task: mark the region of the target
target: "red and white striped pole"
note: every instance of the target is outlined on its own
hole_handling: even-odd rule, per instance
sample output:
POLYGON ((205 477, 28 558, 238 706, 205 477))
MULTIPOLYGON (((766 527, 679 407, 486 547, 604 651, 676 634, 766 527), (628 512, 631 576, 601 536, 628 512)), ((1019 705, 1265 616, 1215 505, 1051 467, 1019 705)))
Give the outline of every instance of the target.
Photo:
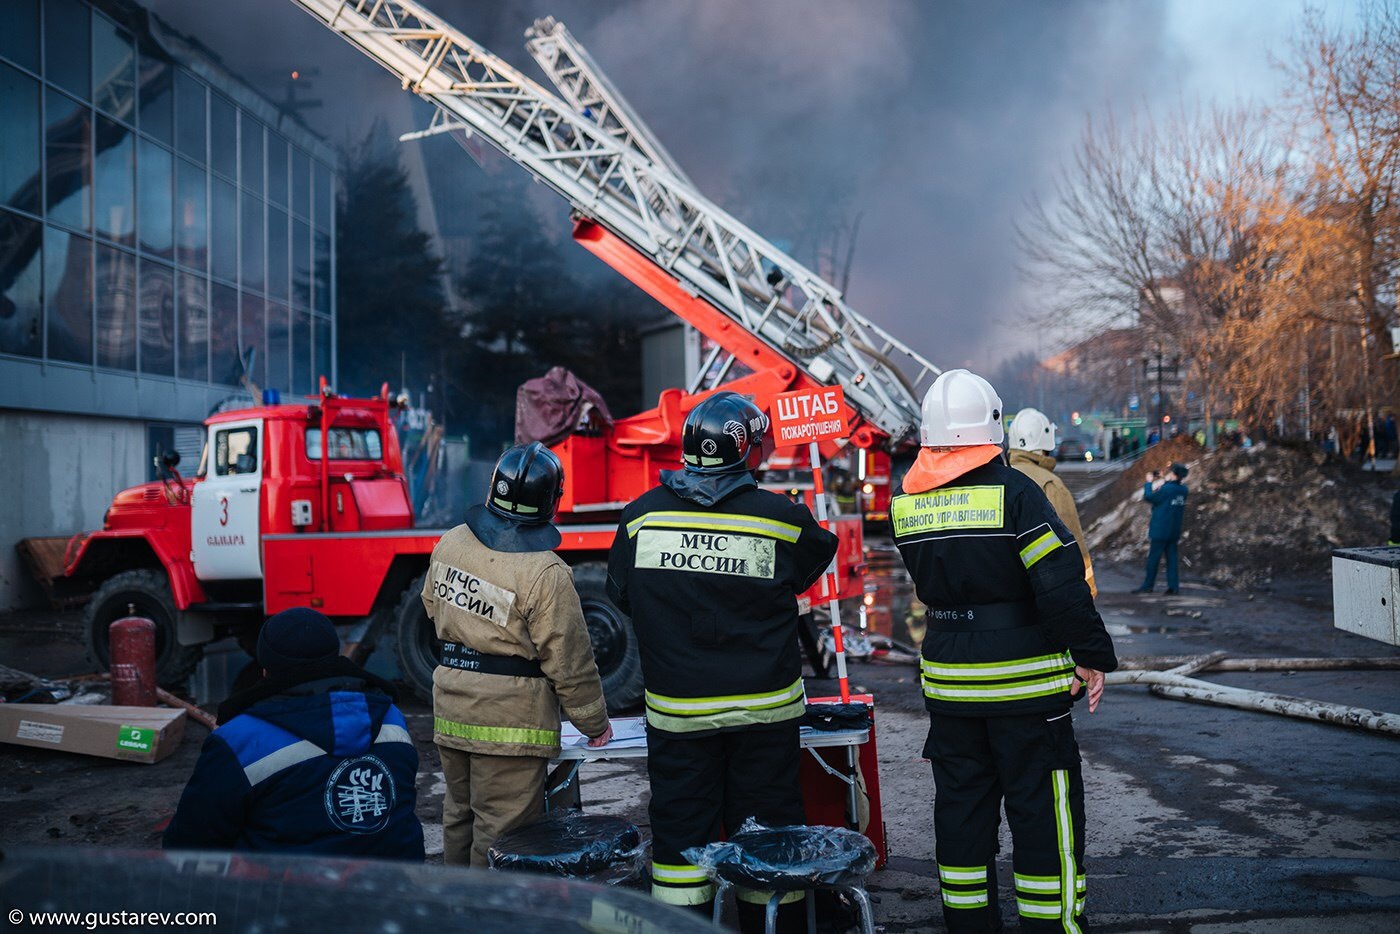
MULTIPOLYGON (((850 695, 838 596, 839 590, 836 577, 836 562, 835 557, 822 577, 822 596, 828 600, 836 654, 836 660, 841 702, 849 703, 850 695)), ((809 452, 814 484, 814 496, 817 518, 822 527, 830 530, 818 443, 814 441, 809 443, 809 452)))

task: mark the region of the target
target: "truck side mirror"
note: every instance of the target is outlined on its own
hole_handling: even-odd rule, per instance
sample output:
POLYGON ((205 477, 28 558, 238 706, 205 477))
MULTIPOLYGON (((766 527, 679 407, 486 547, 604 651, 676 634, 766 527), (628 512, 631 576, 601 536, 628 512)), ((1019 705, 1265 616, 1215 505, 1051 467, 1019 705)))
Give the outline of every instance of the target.
POLYGON ((172 450, 162 454, 160 457, 160 464, 167 469, 172 469, 178 466, 181 460, 181 456, 178 450, 172 450))

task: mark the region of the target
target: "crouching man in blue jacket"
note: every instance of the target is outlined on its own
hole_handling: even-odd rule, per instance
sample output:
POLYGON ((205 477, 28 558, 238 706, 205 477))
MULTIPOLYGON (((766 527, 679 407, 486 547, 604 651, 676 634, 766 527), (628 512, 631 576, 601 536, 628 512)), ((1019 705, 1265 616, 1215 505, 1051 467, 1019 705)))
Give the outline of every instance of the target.
POLYGON ((418 755, 400 711, 395 707, 393 686, 339 655, 340 641, 330 620, 314 610, 296 607, 273 616, 263 626, 257 645, 257 660, 264 670, 264 680, 227 700, 219 709, 219 727, 208 736, 164 838, 164 848, 255 851, 424 860, 423 830, 415 813, 418 755))

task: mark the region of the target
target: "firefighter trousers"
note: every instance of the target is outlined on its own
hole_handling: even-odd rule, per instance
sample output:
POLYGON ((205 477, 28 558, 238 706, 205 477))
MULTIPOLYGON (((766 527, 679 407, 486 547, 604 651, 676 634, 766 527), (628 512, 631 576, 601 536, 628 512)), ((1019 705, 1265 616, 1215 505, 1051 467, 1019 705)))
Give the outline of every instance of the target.
POLYGON ((931 760, 936 790, 934 811, 936 852, 945 921, 949 932, 995 932, 1002 929, 996 886, 996 856, 1001 807, 1004 803, 1013 843, 1013 866, 1016 901, 1022 931, 1087 932, 1084 916, 1086 885, 1083 863, 1085 818, 1080 760, 1069 712, 1000 717, 961 717, 933 714, 924 754, 931 760))
POLYGON ((443 803, 444 862, 448 864, 486 867, 488 849, 502 833, 539 821, 544 814, 544 790, 548 760, 541 757, 483 755, 438 745, 446 788, 443 803))
MULTIPOLYGON (((766 826, 801 825, 805 820, 799 785, 799 719, 787 722, 695 737, 651 729, 648 733, 648 768, 651 791, 649 814, 653 839, 652 896, 672 905, 708 906, 716 891, 703 870, 686 860, 682 851, 734 835, 751 816, 766 826)), ((754 912, 744 908, 765 906, 771 893, 740 890, 741 922, 754 912)), ((784 897, 783 917, 795 912, 805 918, 800 893, 784 897)), ((761 929, 762 908, 757 913, 761 929)))

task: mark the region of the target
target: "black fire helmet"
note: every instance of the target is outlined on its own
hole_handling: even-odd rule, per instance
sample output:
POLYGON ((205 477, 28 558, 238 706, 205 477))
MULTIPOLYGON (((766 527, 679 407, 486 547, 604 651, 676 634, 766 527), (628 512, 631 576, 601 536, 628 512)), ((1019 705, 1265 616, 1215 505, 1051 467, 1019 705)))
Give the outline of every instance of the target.
POLYGON ((701 474, 718 474, 756 470, 771 451, 771 445, 765 445, 768 436, 769 420, 766 414, 751 401, 733 391, 721 391, 703 400, 687 415, 682 431, 682 458, 685 471, 701 474))
POLYGON ((485 503, 487 509, 496 515, 519 523, 536 525, 549 523, 554 515, 563 492, 564 476, 563 467, 556 455, 539 441, 524 445, 515 445, 505 451, 496 463, 485 503))

